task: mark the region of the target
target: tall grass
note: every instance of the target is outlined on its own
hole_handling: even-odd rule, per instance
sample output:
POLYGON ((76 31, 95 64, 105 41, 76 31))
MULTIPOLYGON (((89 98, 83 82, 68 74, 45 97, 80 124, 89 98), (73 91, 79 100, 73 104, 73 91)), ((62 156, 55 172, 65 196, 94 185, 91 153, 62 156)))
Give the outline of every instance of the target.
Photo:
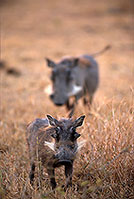
POLYGON ((81 139, 85 139, 86 143, 79 153, 74 165, 73 182, 73 187, 65 192, 61 189, 64 182, 64 175, 63 168, 56 169, 56 178, 58 182, 58 186, 54 193, 49 186, 49 180, 47 175, 44 170, 44 176, 43 185, 38 191, 37 186, 38 176, 36 175, 34 188, 30 186, 28 174, 30 169, 25 134, 25 126, 21 125, 18 128, 16 123, 10 126, 5 121, 1 121, 0 150, 0 196, 2 199, 9 198, 34 198, 32 199, 40 198, 96 198, 133 198, 134 194, 134 136, 133 132, 134 128, 133 119, 133 100, 128 103, 125 99, 118 103, 111 101, 96 110, 93 107, 90 112, 86 110, 86 120, 84 126, 79 131, 82 135, 81 139))

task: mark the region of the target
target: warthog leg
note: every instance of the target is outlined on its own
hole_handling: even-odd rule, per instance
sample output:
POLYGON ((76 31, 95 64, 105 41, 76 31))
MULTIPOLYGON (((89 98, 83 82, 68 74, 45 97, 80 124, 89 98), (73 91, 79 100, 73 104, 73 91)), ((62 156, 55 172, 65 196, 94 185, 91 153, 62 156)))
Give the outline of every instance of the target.
POLYGON ((66 103, 66 106, 67 110, 70 110, 74 108, 74 103, 70 104, 69 99, 66 103))
POLYGON ((70 185, 72 188, 72 177, 73 167, 70 163, 70 165, 65 165, 65 172, 66 180, 66 184, 65 188, 68 188, 70 185))
POLYGON ((93 99, 93 95, 91 95, 89 100, 90 106, 92 103, 93 99))
POLYGON ((52 189, 55 189, 56 187, 55 174, 54 167, 53 169, 51 165, 48 169, 47 167, 47 171, 50 178, 50 182, 52 189))
POLYGON ((33 185, 34 176, 35 168, 35 163, 31 163, 31 168, 29 176, 30 180, 30 184, 33 185))

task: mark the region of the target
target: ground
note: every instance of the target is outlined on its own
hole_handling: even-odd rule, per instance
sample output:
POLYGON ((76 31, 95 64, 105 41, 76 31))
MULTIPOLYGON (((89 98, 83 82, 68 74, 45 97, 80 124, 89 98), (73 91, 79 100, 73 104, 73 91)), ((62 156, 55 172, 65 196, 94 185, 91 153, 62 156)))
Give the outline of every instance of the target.
POLYGON ((120 199, 133 198, 134 194, 134 136, 133 132, 134 94, 134 30, 133 21, 134 13, 132 0, 127 1, 123 0, 114 1, 110 0, 98 0, 94 1, 90 0, 30 0, 0 0, 1 26, 1 37, 0 88, 0 165, 0 198, 4 199, 7 198, 11 199, 26 198, 38 199, 45 198, 80 198, 84 199, 93 198, 101 198, 120 199), (63 56, 68 55, 76 56, 82 54, 91 54, 104 48, 107 45, 111 45, 111 49, 96 59, 99 64, 100 78, 100 85, 95 95, 92 108, 84 107, 80 100, 73 118, 86 114, 85 124, 78 130, 82 135, 80 140, 84 139, 87 141, 85 145, 79 153, 74 165, 73 188, 63 192, 61 186, 64 182, 63 175, 60 175, 61 170, 57 169, 57 175, 58 187, 54 194, 51 190, 47 174, 44 172, 44 181, 43 188, 37 189, 36 184, 34 190, 29 183, 28 174, 30 168, 25 135, 26 125, 36 118, 41 118, 49 114, 57 118, 63 117, 67 117, 68 114, 65 107, 57 107, 50 101, 49 97, 44 91, 45 87, 51 83, 49 78, 51 70, 46 65, 45 58, 47 57, 57 61, 63 56))

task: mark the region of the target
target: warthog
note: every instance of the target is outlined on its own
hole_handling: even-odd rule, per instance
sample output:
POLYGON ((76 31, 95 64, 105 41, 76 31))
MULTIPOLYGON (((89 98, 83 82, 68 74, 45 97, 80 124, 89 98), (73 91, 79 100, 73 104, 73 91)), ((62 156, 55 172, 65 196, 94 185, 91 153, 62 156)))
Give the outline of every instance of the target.
POLYGON ((72 186, 72 181, 73 163, 81 143, 77 144, 77 138, 79 138, 80 134, 76 132, 76 128, 82 125, 84 120, 85 116, 80 117, 74 121, 70 118, 71 119, 62 119, 58 120, 47 114, 47 118, 41 119, 37 119, 28 125, 27 130, 27 141, 28 145, 31 164, 31 170, 29 175, 31 184, 33 184, 35 170, 36 164, 40 162, 41 164, 41 168, 45 167, 50 178, 50 183, 53 190, 56 186, 55 175, 54 169, 57 167, 64 165, 65 167, 66 184, 65 187, 72 186), (52 138, 54 138, 54 142, 52 142, 52 138), (50 123, 51 127, 48 127, 50 123))
POLYGON ((88 56, 90 55, 84 55, 77 57, 64 57, 57 63, 47 58, 46 57, 47 65, 52 68, 51 78, 53 86, 53 92, 50 96, 51 99, 55 105, 60 106, 66 104, 67 108, 67 109, 71 109, 78 100, 80 98, 84 95, 84 103, 85 105, 88 101, 91 105, 93 98, 93 96, 98 86, 99 82, 99 78, 98 65, 94 58, 96 56, 104 52, 110 48, 110 46, 106 46, 103 50, 95 54, 88 56), (75 102, 71 106, 69 100, 71 96, 75 97, 75 102), (88 96, 88 100, 87 101, 86 96, 88 96))

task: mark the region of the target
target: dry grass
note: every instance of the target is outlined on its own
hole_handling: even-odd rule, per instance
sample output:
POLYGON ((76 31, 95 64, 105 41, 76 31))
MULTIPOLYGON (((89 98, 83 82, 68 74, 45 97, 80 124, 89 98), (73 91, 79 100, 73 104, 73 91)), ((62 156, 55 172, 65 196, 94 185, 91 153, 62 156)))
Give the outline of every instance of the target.
POLYGON ((133 38, 134 32, 132 25, 133 16, 131 6, 129 1, 121 0, 115 2, 111 0, 94 1, 88 0, 70 0, 42 1, 26 0, 20 1, 14 0, 9 5, 7 0, 5 5, 1 0, 1 6, 0 11, 2 15, 2 31, 1 38, 2 50, 1 54, 2 60, 6 62, 8 68, 12 67, 21 72, 21 76, 16 76, 7 74, 6 69, 1 69, 0 90, 1 88, 0 117, 0 199, 40 199, 47 198, 51 199, 55 198, 78 199, 130 199, 134 198, 134 117, 134 60, 132 56, 134 52, 134 42, 133 38), (38 117, 43 117, 47 114, 51 114, 55 117, 65 117, 67 114, 64 107, 58 108, 53 105, 43 91, 45 86, 49 84, 49 69, 45 66, 44 57, 49 57, 58 60, 61 56, 66 54, 77 55, 83 53, 91 53, 101 49, 108 44, 112 44, 112 49, 102 56, 96 59, 100 64, 100 86, 95 96, 93 106, 90 111, 80 102, 75 113, 75 118, 85 113, 86 117, 84 125, 79 131, 82 135, 80 139, 87 139, 86 144, 79 153, 74 165, 73 188, 64 193, 61 187, 64 182, 64 176, 63 169, 57 169, 56 176, 58 187, 54 193, 50 189, 48 177, 44 170, 44 176, 43 187, 38 190, 35 182, 35 189, 32 188, 29 182, 28 175, 30 168, 25 137, 25 132, 26 126, 29 122, 38 117))

